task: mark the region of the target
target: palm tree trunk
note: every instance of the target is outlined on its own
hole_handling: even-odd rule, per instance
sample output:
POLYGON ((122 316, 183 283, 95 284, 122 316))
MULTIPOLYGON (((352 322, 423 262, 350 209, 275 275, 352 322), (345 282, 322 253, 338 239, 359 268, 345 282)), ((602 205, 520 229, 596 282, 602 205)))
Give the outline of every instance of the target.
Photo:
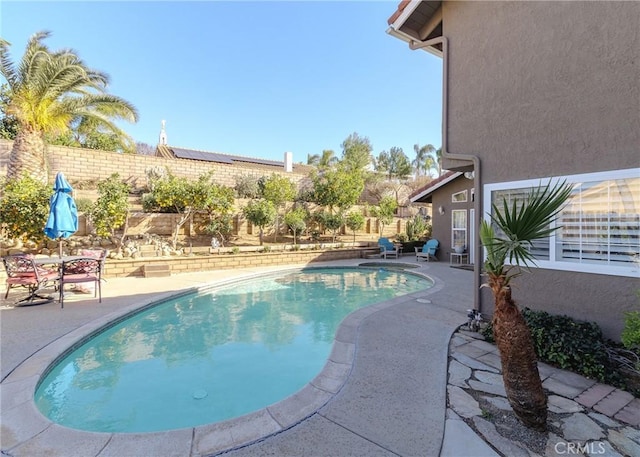
POLYGON ((530 332, 522 315, 511 297, 511 290, 509 286, 504 284, 504 276, 490 277, 488 283, 493 292, 495 300, 495 307, 493 319, 493 330, 496 343, 499 349, 502 365, 503 380, 508 399, 515 413, 524 424, 534 429, 542 431, 546 430, 547 410, 547 398, 543 389, 537 366, 537 358, 530 332))
POLYGON ((10 156, 7 172, 8 178, 18 178, 22 175, 27 175, 46 184, 48 176, 48 165, 45 159, 45 144, 41 135, 37 132, 28 131, 27 129, 21 128, 14 141, 10 156))

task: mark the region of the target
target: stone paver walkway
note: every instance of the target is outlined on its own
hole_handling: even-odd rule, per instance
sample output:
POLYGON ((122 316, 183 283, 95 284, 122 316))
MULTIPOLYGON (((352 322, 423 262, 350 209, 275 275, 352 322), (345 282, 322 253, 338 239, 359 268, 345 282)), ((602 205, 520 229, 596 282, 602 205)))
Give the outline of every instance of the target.
POLYGON ((445 437, 441 457, 477 456, 555 456, 578 455, 615 457, 629 456, 633 457, 640 456, 640 400, 629 393, 611 386, 601 384, 577 374, 539 363, 539 370, 544 387, 548 395, 549 429, 547 434, 538 433, 525 429, 521 425, 499 420, 489 421, 488 416, 501 416, 506 419, 505 411, 512 411, 505 394, 501 374, 501 364, 496 346, 483 340, 480 334, 466 331, 461 328, 451 339, 449 349, 448 405, 445 437), (528 448, 520 439, 523 433, 530 437, 525 441, 534 443, 533 448, 528 448))

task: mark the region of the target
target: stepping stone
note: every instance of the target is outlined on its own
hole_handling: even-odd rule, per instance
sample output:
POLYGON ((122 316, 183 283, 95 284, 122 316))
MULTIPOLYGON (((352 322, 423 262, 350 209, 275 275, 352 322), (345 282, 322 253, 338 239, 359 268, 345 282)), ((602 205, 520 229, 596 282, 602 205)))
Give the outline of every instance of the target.
POLYGON ((461 388, 456 386, 448 386, 447 388, 449 399, 449 405, 456 413, 463 417, 468 418, 481 415, 482 412, 477 401, 470 395, 461 388))
POLYGON ((498 372, 502 371, 501 370, 501 361, 500 356, 496 353, 488 353, 484 355, 477 358, 477 360, 492 367, 497 369, 498 372))
POLYGON ((490 352, 493 353, 497 353, 498 349, 496 345, 480 340, 474 340, 469 343, 470 345, 475 347, 488 353, 490 352))
POLYGON ((548 409, 552 412, 561 414, 566 413, 572 413, 581 412, 585 409, 576 402, 557 395, 550 395, 548 398, 548 409))
POLYGON ((484 383, 476 380, 470 379, 468 382, 469 386, 474 390, 492 394, 501 396, 506 397, 505 389, 503 385, 489 384, 484 383))
POLYGON ((474 371, 474 377, 479 381, 488 384, 499 385, 503 386, 504 384, 503 380, 502 375, 485 371, 479 370, 474 371))
POLYGON ((603 384, 596 384, 585 391, 574 399, 579 403, 587 407, 591 408, 597 403, 611 393, 616 388, 603 384))
POLYGON ((607 416, 600 413, 592 412, 591 411, 588 415, 593 419, 607 427, 620 427, 621 425, 620 423, 612 419, 607 416))
POLYGON ((582 413, 576 413, 566 418, 562 419, 563 424, 562 427, 564 440, 565 439, 571 442, 579 441, 596 440, 604 437, 605 435, 601 427, 586 415, 582 413))
POLYGON ((614 449, 608 441, 598 441, 589 443, 589 449, 587 453, 588 457, 624 457, 614 449))
POLYGON ((490 422, 478 416, 472 418, 477 429, 488 442, 500 452, 504 455, 511 457, 530 457, 529 451, 513 441, 506 438, 499 434, 495 426, 490 422))
POLYGON ((563 382, 557 380, 552 377, 548 377, 550 378, 545 379, 542 384, 544 388, 558 395, 571 399, 576 397, 581 394, 585 390, 574 387, 568 385, 563 382))
POLYGON ((499 409, 506 411, 512 411, 512 408, 507 399, 502 397, 493 397, 485 396, 484 399, 491 404, 499 409))
POLYGON ((559 371, 560 370, 547 364, 542 362, 538 362, 538 369, 541 379, 543 380, 551 376, 559 371))
POLYGON ((631 456, 640 456, 640 445, 632 440, 628 438, 622 433, 616 430, 609 430, 608 439, 610 443, 611 443, 619 449, 626 455, 631 456))
POLYGON ((640 430, 630 427, 624 427, 620 432, 626 437, 630 439, 639 444, 640 444, 640 430))
POLYGON ((484 440, 477 435, 473 429, 466 424, 463 420, 447 419, 445 425, 444 439, 439 457, 458 457, 463 456, 486 457, 499 457, 499 454, 494 451, 484 440))
POLYGON ((456 352, 454 352, 450 355, 461 363, 473 369, 476 369, 498 373, 498 370, 485 364, 480 362, 475 359, 468 356, 464 354, 456 352))
POLYGON ((588 379, 581 375, 569 371, 563 370, 558 370, 553 374, 551 376, 552 378, 567 385, 575 388, 584 391, 596 384, 596 381, 588 379))
POLYGON ((614 391, 593 406, 593 409, 610 417, 614 417, 617 413, 630 403, 631 403, 634 398, 630 393, 623 391, 619 389, 615 389, 614 391))
POLYGON ((475 359, 479 357, 488 353, 489 351, 476 347, 472 343, 468 343, 468 344, 457 346, 455 349, 456 352, 464 354, 475 359))
POLYGON ((640 427, 640 399, 635 398, 619 412, 615 416, 615 418, 621 421, 636 427, 640 427))
POLYGON ((468 388, 466 381, 471 377, 472 371, 470 368, 462 364, 456 360, 451 360, 449 364, 448 370, 449 376, 448 382, 453 385, 464 388, 468 388))

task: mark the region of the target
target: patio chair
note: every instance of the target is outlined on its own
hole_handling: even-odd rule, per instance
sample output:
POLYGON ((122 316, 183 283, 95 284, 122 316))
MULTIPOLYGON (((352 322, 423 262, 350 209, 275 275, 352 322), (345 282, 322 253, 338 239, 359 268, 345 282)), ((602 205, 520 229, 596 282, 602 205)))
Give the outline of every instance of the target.
POLYGON ((101 303, 101 285, 104 260, 106 257, 106 251, 92 255, 85 255, 67 260, 63 260, 60 272, 59 286, 60 294, 59 300, 62 308, 64 307, 64 286, 68 284, 73 284, 94 283, 94 297, 98 297, 101 303))
POLYGON ((51 298, 38 295, 38 291, 44 288, 50 283, 57 281, 59 277, 58 271, 50 270, 37 266, 34 262, 33 256, 25 254, 15 254, 1 258, 7 275, 6 283, 7 287, 5 299, 7 299, 11 288, 16 287, 26 287, 29 292, 28 296, 15 303, 18 304, 25 302, 32 304, 36 298, 47 300, 51 300, 51 298))
POLYGON ((385 259, 389 256, 399 258, 402 248, 400 247, 396 247, 389 239, 385 237, 381 237, 378 241, 378 245, 380 249, 381 256, 385 259))
POLYGON ((432 258, 437 261, 436 253, 438 249, 439 245, 439 241, 435 239, 431 239, 425 243, 421 249, 416 247, 415 249, 416 257, 416 261, 419 261, 420 258, 424 258, 428 262, 432 258))

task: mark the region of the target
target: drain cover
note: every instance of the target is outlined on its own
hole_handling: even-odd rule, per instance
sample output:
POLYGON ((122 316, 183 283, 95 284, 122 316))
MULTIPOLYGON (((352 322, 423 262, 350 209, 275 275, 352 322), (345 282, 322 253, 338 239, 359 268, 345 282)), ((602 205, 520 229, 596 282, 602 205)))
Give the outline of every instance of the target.
POLYGON ((198 389, 193 392, 193 398, 198 400, 201 399, 205 398, 208 394, 204 389, 198 389))

